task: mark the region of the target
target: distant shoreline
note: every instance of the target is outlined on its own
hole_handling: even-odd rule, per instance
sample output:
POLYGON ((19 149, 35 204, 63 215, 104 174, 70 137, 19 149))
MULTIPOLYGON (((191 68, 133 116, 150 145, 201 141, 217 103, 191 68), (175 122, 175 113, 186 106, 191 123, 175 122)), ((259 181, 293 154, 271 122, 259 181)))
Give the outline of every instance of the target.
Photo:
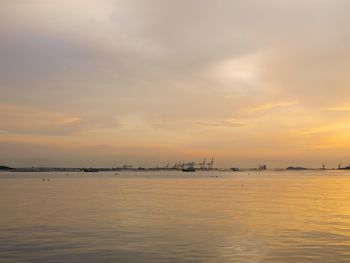
MULTIPOLYGON (((15 168, 4 166, 0 166, 0 172, 62 172, 84 172, 88 173, 107 172, 153 172, 168 171, 166 172, 178 171, 182 172, 182 169, 166 168, 145 168, 141 167, 137 168, 126 168, 122 167, 110 168, 70 168, 48 167, 27 167, 15 168)), ((288 167, 286 168, 276 168, 272 169, 260 170, 256 168, 224 168, 202 169, 196 169, 196 171, 201 172, 209 172, 213 171, 224 172, 237 172, 241 171, 252 172, 277 171, 291 171, 289 172, 298 171, 338 171, 350 170, 350 167, 338 168, 325 169, 315 168, 293 167, 288 167)))

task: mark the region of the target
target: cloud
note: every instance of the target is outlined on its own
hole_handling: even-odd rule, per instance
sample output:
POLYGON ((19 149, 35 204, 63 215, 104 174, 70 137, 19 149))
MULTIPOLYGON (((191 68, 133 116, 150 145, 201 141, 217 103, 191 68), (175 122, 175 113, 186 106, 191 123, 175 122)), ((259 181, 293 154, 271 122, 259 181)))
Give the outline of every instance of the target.
POLYGON ((235 119, 225 119, 221 120, 211 120, 201 121, 199 120, 195 122, 196 124, 207 127, 212 128, 237 128, 242 127, 249 126, 249 124, 243 122, 235 119))
POLYGON ((297 102, 275 102, 271 103, 268 103, 256 106, 249 108, 248 112, 256 112, 269 110, 277 108, 281 108, 286 107, 297 105, 297 102))
POLYGON ((344 133, 349 131, 350 129, 350 125, 349 121, 344 121, 346 122, 340 122, 332 123, 325 125, 317 126, 312 128, 308 130, 307 131, 308 134, 328 133, 331 132, 340 131, 344 132, 344 133))
POLYGON ((233 129, 237 129, 247 127, 253 125, 243 120, 231 118, 225 119, 211 118, 213 119, 205 118, 167 118, 163 116, 156 116, 148 120, 149 125, 154 126, 152 127, 168 130, 185 131, 187 130, 199 132, 204 131, 204 129, 228 129, 232 128, 233 129))
POLYGON ((67 116, 66 114, 55 112, 49 112, 45 110, 42 110, 12 105, 4 104, 0 104, 0 118, 1 120, 0 129, 6 130, 6 134, 20 134, 25 135, 25 134, 62 136, 71 134, 80 130, 81 126, 81 119, 77 117, 67 116))
POLYGON ((350 112, 350 106, 348 105, 341 105, 343 106, 338 106, 326 108, 327 111, 336 112, 350 112))

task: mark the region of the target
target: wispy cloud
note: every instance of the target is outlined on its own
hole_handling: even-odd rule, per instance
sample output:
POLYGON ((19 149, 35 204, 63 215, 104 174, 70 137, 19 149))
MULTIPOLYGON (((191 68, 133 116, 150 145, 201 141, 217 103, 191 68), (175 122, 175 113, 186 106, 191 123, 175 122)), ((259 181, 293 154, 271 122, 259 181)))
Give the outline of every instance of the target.
POLYGON ((290 101, 292 102, 287 101, 285 102, 276 102, 263 104, 251 107, 246 111, 251 112, 256 112, 269 110, 277 108, 289 107, 292 106, 297 105, 297 102, 290 101))
POLYGON ((350 131, 350 122, 348 121, 342 121, 344 122, 329 123, 331 124, 322 125, 311 128, 306 130, 306 133, 309 134, 315 134, 331 132, 335 132, 339 131, 348 132, 350 131))
POLYGON ((327 111, 338 112, 350 112, 350 105, 341 105, 343 106, 338 106, 326 108, 327 111))
POLYGON ((70 124, 78 122, 82 121, 81 120, 81 118, 75 117, 69 117, 67 118, 62 120, 62 123, 66 124, 70 124))
POLYGON ((6 104, 0 104, 0 117, 1 121, 0 126, 8 134, 25 134, 48 135, 68 135, 77 131, 81 128, 80 126, 81 118, 70 116, 64 113, 48 111, 48 110, 34 108, 14 105, 6 104))
POLYGON ((239 120, 233 119, 219 119, 217 120, 201 120, 193 122, 195 123, 195 124, 207 127, 222 128, 233 128, 244 127, 249 126, 249 124, 239 120))

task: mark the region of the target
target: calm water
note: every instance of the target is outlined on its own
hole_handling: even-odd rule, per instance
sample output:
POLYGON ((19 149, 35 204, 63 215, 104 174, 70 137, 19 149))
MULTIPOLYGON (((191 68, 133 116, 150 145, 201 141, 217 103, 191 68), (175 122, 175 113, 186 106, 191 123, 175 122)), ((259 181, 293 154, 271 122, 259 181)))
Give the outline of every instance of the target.
POLYGON ((0 262, 153 262, 350 262, 350 172, 320 172, 292 172, 234 173, 174 173, 170 172, 142 173, 122 173, 116 176, 112 173, 71 173, 69 177, 64 173, 0 173, 0 262), (220 178, 210 178, 216 174, 220 178), (42 178, 51 178, 43 182, 42 178))

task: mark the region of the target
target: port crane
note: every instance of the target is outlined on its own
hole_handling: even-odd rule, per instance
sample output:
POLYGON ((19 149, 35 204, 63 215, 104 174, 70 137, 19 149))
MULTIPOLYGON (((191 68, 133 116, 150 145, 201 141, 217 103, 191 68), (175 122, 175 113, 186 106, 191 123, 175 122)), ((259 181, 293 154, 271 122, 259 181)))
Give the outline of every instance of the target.
POLYGON ((214 160, 214 158, 212 158, 210 162, 205 161, 208 159, 204 158, 202 162, 198 163, 194 162, 184 162, 177 161, 172 167, 172 169, 179 169, 177 170, 183 169, 187 167, 192 167, 197 169, 206 170, 213 170, 214 160))

